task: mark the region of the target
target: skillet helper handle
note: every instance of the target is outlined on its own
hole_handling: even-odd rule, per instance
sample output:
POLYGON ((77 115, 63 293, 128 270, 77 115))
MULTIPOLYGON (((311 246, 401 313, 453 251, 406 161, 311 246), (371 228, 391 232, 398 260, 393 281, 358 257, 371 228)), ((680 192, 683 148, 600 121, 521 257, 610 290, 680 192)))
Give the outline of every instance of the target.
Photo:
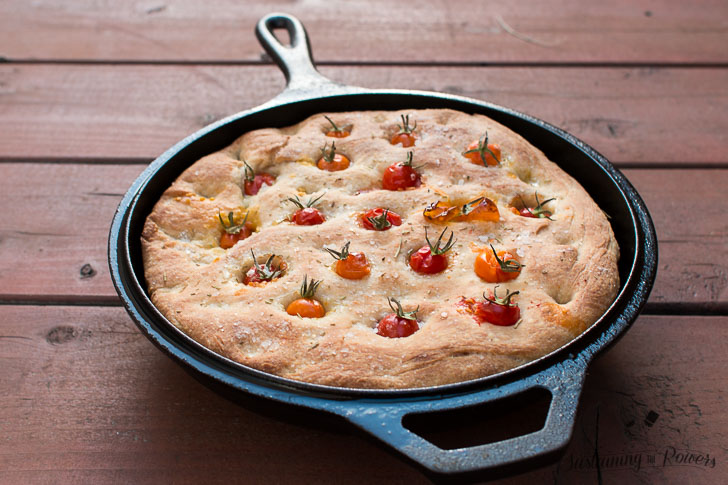
POLYGON ((585 376, 586 362, 570 360, 541 372, 525 380, 520 380, 503 386, 450 397, 386 403, 361 401, 341 414, 349 421, 380 439, 432 472, 444 474, 452 474, 490 470, 516 464, 524 465, 528 462, 542 460, 562 450, 570 441, 575 421, 577 408, 585 376), (534 388, 542 388, 551 393, 552 397, 547 417, 543 428, 535 432, 502 441, 469 447, 445 450, 438 447, 403 426, 403 418, 409 414, 438 412, 478 405, 517 395, 534 388))
POLYGON ((296 18, 290 15, 282 13, 271 13, 260 19, 256 26, 255 33, 261 45, 283 72, 287 83, 285 90, 274 99, 275 104, 281 101, 289 101, 293 98, 303 99, 314 94, 345 92, 347 87, 333 82, 319 73, 313 63, 313 59, 307 33, 302 23, 296 18), (290 38, 290 45, 283 45, 273 33, 274 29, 286 29, 290 38))

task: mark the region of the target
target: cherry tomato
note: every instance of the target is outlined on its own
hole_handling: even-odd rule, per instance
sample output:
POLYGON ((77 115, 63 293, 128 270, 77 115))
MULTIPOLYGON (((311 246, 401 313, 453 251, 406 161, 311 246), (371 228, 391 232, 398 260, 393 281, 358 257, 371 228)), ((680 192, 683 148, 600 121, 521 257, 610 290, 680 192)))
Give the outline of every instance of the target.
POLYGON ((287 266, 285 262, 281 260, 276 264, 273 263, 276 258, 275 254, 270 256, 265 263, 261 264, 258 263, 253 249, 251 249, 251 253, 253 260, 253 265, 246 273, 243 279, 243 283, 247 285, 261 286, 265 283, 278 279, 283 273, 287 266))
POLYGON ((316 225, 321 224, 325 221, 325 217, 318 209, 311 207, 305 207, 307 208, 300 209, 293 213, 290 217, 291 221, 298 225, 316 225))
POLYGON ((228 220, 227 222, 223 219, 222 214, 218 214, 219 220, 223 228, 223 232, 220 238, 219 243, 220 247, 224 249, 232 248, 238 241, 245 239, 251 235, 254 230, 254 226, 247 221, 249 213, 246 213, 244 220, 241 224, 235 224, 233 211, 230 211, 227 216, 228 220))
POLYGON ((333 172, 343 170, 349 167, 351 161, 345 156, 337 153, 333 155, 332 159, 330 161, 325 157, 320 158, 317 163, 317 167, 322 170, 333 172))
POLYGON ((439 201, 430 204, 423 210, 423 215, 428 221, 439 223, 445 223, 458 217, 460 213, 460 208, 456 205, 452 205, 443 201, 439 201))
POLYGON ((402 124, 398 125, 399 129, 398 133, 394 134, 390 140, 391 145, 401 144, 404 147, 412 147, 415 143, 416 137, 414 133, 416 126, 416 121, 413 126, 409 126, 409 115, 400 115, 402 120, 402 124))
POLYGON ((495 166, 499 164, 501 159, 501 150, 498 144, 489 144, 487 130, 482 138, 471 143, 467 148, 463 155, 474 163, 480 165, 495 166))
POLYGON ((414 146, 416 138, 414 133, 397 133, 391 138, 390 142, 392 145, 401 144, 401 146, 406 148, 409 147, 414 146))
POLYGON ((232 248, 238 241, 243 240, 250 236, 253 231, 252 226, 246 223, 247 224, 236 233, 223 232, 220 239, 219 244, 221 248, 226 249, 232 248))
POLYGON ((252 180, 245 180, 244 185, 244 191, 245 195, 251 196, 256 195, 264 184, 270 186, 276 181, 275 177, 267 173, 259 173, 254 176, 252 180))
POLYGON ((385 209, 381 208, 372 209, 361 215, 360 220, 361 224, 364 229, 381 231, 388 230, 393 226, 400 226, 402 222, 401 217, 396 213, 386 209, 386 216, 384 215, 385 209))
POLYGON ((444 254, 433 254, 429 246, 424 246, 410 256, 410 267, 416 272, 424 274, 435 274, 444 271, 448 266, 447 256, 444 254))
POLYGON ((472 221, 495 222, 500 221, 500 214, 496 204, 491 200, 485 197, 481 197, 463 205, 460 216, 455 220, 460 221, 472 221))
POLYGON ((382 318, 377 326, 377 334, 381 336, 392 338, 398 338, 407 337, 415 333, 419 328, 418 321, 397 316, 397 314, 393 313, 382 318))
POLYGON ((338 260, 335 264, 335 270, 337 274, 343 278, 355 280, 362 279, 370 274, 370 267, 365 254, 363 253, 349 253, 345 259, 338 260))
POLYGON ((500 251, 497 253, 498 257, 504 264, 499 263, 492 250, 484 250, 478 254, 475 260, 474 269, 475 273, 481 278, 490 283, 498 283, 512 280, 519 276, 521 269, 521 265, 512 264, 508 265, 507 261, 512 261, 518 263, 517 258, 509 252, 505 251, 500 251))
POLYGON ((419 187, 421 184, 421 175, 412 167, 413 153, 414 152, 410 151, 406 162, 400 162, 393 164, 386 168, 383 175, 382 184, 384 189, 393 191, 402 190, 413 187, 419 187))
POLYGON ((298 316, 306 318, 322 318, 325 314, 325 310, 322 304, 317 300, 310 298, 300 298, 290 303, 287 307, 286 310, 289 315, 298 316))
POLYGON ((479 320, 500 326, 511 326, 517 323, 520 318, 520 310, 518 306, 514 304, 507 304, 509 305, 500 304, 490 300, 474 303, 474 314, 479 320))

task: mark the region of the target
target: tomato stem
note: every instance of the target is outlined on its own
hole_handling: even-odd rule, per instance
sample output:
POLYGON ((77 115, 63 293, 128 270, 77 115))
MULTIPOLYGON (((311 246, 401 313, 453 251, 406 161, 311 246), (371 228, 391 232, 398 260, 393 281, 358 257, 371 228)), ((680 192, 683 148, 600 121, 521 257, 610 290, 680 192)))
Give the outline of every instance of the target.
POLYGON ((496 285, 493 289, 493 299, 487 297, 484 291, 483 295, 484 299, 498 305, 505 306, 515 306, 516 304, 511 302, 511 298, 519 293, 519 291, 511 292, 507 288, 507 291, 505 298, 499 298, 496 291, 499 285, 496 285))
POLYGON ((392 297, 388 297, 389 306, 395 313, 398 317, 410 320, 416 320, 416 314, 419 310, 419 304, 414 311, 406 312, 404 311, 402 306, 400 302, 396 299, 392 297))
POLYGON ((321 194, 321 195, 315 198, 311 197, 309 199, 305 204, 301 201, 297 195, 293 197, 287 199, 284 201, 290 202, 296 205, 300 209, 310 208, 318 202, 325 194, 321 194))
POLYGON ((416 128, 417 125, 416 120, 412 127, 409 126, 409 114, 407 115, 400 115, 402 120, 402 125, 398 125, 400 131, 398 132, 401 134, 409 134, 413 132, 416 128))
POLYGON ((367 217, 367 219, 372 225, 377 230, 384 230, 392 226, 391 222, 387 218, 388 213, 388 209, 384 209, 382 213, 378 216, 374 217, 367 217))
POLYGON ((304 279, 299 291, 302 298, 307 299, 312 299, 319 285, 321 284, 322 280, 317 281, 313 279, 309 282, 307 279, 307 275, 304 275, 304 279))
POLYGON ((454 234, 453 230, 446 244, 442 247, 440 247, 441 242, 443 237, 448 229, 448 228, 443 229, 437 240, 434 246, 429 239, 427 231, 427 227, 425 227, 425 237, 432 254, 435 255, 439 255, 443 254, 452 248, 455 242, 453 239, 454 238, 454 234))
POLYGON ((236 225, 234 222, 234 215, 232 210, 228 214, 228 224, 223 219, 221 213, 218 213, 218 217, 226 233, 231 234, 236 234, 240 232, 244 228, 248 218, 249 212, 247 212, 241 224, 236 225))
POLYGON ((277 278, 282 275, 283 271, 282 265, 279 265, 277 269, 273 269, 272 262, 276 256, 275 254, 271 254, 262 267, 260 264, 259 264, 252 248, 251 249, 251 254, 253 259, 253 263, 256 269, 259 278, 264 281, 271 281, 277 278))
POLYGON ((255 172, 253 168, 243 159, 242 161, 243 161, 245 167, 244 172, 244 180, 247 182, 253 182, 255 178, 255 172))
POLYGON ((502 271, 511 273, 518 272, 525 266, 518 261, 514 259, 510 259, 506 261, 500 259, 497 253, 492 244, 490 244, 494 256, 502 271))
POLYGON ((350 240, 342 247, 343 248, 339 251, 324 247, 323 249, 329 253, 333 257, 337 260, 345 260, 349 257, 349 252, 350 240))

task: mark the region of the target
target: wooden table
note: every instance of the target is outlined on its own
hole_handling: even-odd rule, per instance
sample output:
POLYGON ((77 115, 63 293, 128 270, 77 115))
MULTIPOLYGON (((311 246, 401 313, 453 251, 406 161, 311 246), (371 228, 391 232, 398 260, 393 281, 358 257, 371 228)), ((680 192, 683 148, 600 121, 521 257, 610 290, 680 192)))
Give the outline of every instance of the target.
POLYGON ((626 337, 590 367, 572 443, 558 464, 507 479, 502 483, 718 483, 727 481, 726 352, 728 348, 728 191, 728 4, 724 1, 557 1, 489 2, 459 0, 410 2, 276 2, 139 0, 134 2, 4 0, 0 8, 0 174, 0 483, 428 483, 425 475, 393 453, 348 427, 337 429, 278 418, 229 402, 197 383, 142 336, 124 311, 110 282, 106 259, 107 232, 115 207, 128 186, 153 158, 184 136, 217 119, 268 100, 283 88, 283 76, 265 57, 252 32, 262 15, 279 10, 298 16, 307 26, 320 72, 337 81, 369 87, 412 88, 462 94, 527 112, 572 132, 607 156, 639 190, 653 215, 660 243, 659 274, 648 304, 626 337))

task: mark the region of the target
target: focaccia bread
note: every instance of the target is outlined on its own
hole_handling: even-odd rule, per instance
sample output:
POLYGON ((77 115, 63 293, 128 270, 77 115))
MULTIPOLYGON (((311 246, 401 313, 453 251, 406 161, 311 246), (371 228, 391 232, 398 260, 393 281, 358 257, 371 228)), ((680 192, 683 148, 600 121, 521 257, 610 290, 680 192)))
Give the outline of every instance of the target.
POLYGON ((291 127, 261 129, 244 134, 230 146, 193 163, 164 193, 146 221, 142 237, 145 274, 152 301, 173 324, 206 347, 230 359, 271 374, 316 384, 357 388, 415 388, 470 380, 514 368, 562 347, 596 321, 614 300, 618 289, 618 246, 607 218, 581 186, 523 138, 487 117, 448 110, 408 110, 328 113, 315 115, 291 127), (343 249, 365 261, 369 273, 358 279, 343 278, 335 256, 343 249), (291 303, 300 299, 304 277, 325 315, 312 317, 291 303), (349 165, 319 159, 336 153, 347 156, 349 165), (399 190, 392 180, 413 186, 399 190), (309 202, 315 208, 299 213, 309 202))

